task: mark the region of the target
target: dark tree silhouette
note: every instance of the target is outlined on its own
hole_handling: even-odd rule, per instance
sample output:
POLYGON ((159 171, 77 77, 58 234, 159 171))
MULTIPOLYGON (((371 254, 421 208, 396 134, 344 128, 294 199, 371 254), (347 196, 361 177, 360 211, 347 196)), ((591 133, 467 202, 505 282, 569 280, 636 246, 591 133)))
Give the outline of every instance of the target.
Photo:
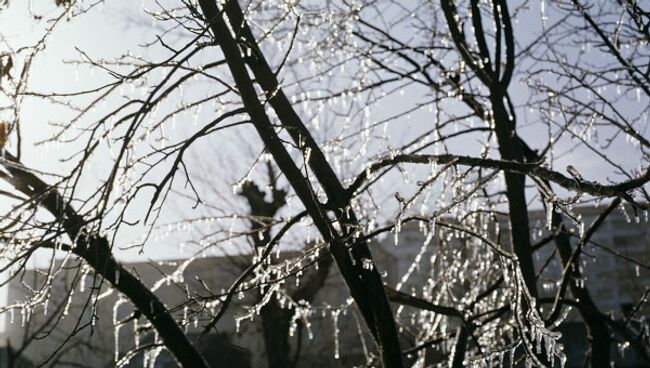
MULTIPOLYGON (((589 343, 584 363, 603 368, 623 358, 614 347, 631 348, 642 365, 648 363, 648 335, 643 323, 650 289, 635 294, 622 319, 600 306, 586 260, 603 258, 602 248, 622 265, 640 268, 635 277, 644 280, 650 267, 645 261, 599 244, 596 235, 616 212, 647 222, 650 145, 647 127, 650 92, 650 13, 644 3, 632 0, 520 0, 440 0, 431 2, 367 1, 304 2, 184 0, 174 4, 131 5, 146 18, 148 39, 142 55, 115 49, 115 59, 100 59, 78 49, 77 72, 102 74, 88 89, 36 91, 30 76, 49 41, 63 23, 91 15, 102 2, 57 1, 28 14, 43 33, 35 44, 0 48, 0 162, 1 196, 7 200, 0 220, 2 269, 14 283, 23 279, 29 259, 49 259, 49 268, 36 271, 45 281, 30 289, 27 298, 2 310, 21 310, 27 320, 36 307, 46 312, 61 272, 94 277, 84 311, 97 318, 102 291, 116 289, 133 308, 132 316, 118 323, 119 302, 114 310, 115 330, 133 323, 135 343, 123 357, 116 342, 116 364, 138 354, 150 354, 153 363, 163 346, 182 367, 208 367, 200 349, 234 314, 237 324, 259 312, 268 367, 295 366, 302 339, 291 334, 320 310, 332 315, 338 360, 339 313, 350 311, 362 320, 359 342, 368 366, 555 366, 566 364, 561 332, 574 320, 583 323, 589 343), (116 260, 116 249, 175 245, 188 237, 193 253, 153 286, 116 260), (70 116, 53 117, 53 134, 44 142, 65 147, 59 167, 47 170, 25 157, 44 148, 27 144, 23 109, 36 101, 41 109, 63 108, 70 116), (209 252, 237 250, 238 274, 230 284, 216 287, 203 280, 184 280, 184 269, 209 252), (314 305, 334 265, 345 285, 349 303, 314 305), (398 257, 412 257, 409 267, 385 275, 376 256, 392 233, 398 257), (158 286, 166 282, 182 292, 182 301, 165 304, 158 286), (139 329, 161 338, 140 346, 139 329), (300 250, 272 257, 287 242, 300 250), (604 207, 589 218, 582 216, 584 206, 600 207, 604 207), (124 245, 124 231, 143 234, 124 245), (374 347, 365 347, 364 332, 373 338, 374 347), (198 344, 187 336, 202 331, 198 344), (228 189, 230 178, 246 174, 228 189), (300 281, 298 286, 285 285, 288 279, 300 281), (170 203, 188 212, 169 210, 170 203)), ((74 282, 65 300, 27 342, 48 339, 74 294, 74 282)), ((53 343, 60 357, 79 330, 95 328, 78 318, 74 333, 53 343)), ((19 5, 3 3, 0 12, 19 5)))

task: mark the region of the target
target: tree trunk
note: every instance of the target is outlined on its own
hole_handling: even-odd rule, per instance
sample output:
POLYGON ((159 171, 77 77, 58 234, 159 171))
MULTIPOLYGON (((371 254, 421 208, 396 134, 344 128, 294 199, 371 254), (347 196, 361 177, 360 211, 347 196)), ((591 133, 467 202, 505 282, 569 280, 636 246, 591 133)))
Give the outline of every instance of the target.
MULTIPOLYGON (((385 367, 402 367, 403 363, 393 315, 384 291, 382 280, 375 268, 371 270, 364 269, 359 259, 359 255, 372 260, 369 250, 365 244, 356 244, 351 253, 356 259, 352 260, 346 245, 328 218, 324 206, 316 200, 316 196, 308 182, 294 162, 276 133, 260 101, 239 49, 215 2, 211 0, 200 0, 199 4, 214 34, 217 38, 241 96, 243 102, 259 135, 278 166, 291 184, 325 241, 329 242, 331 252, 351 293, 375 339, 385 367)), ((229 6, 239 6, 234 2, 230 1, 229 6)), ((333 193, 328 192, 330 198, 335 197, 333 193)), ((328 187, 321 182, 327 192, 328 187)), ((257 57, 264 58, 260 52, 257 57)), ((337 179, 329 177, 329 180, 337 179)))
MULTIPOLYGON (((532 297, 537 298, 538 294, 530 238, 530 229, 525 191, 525 175, 505 171, 504 175, 506 183, 506 194, 508 199, 510 232, 513 250, 517 256, 525 283, 532 297)), ((491 101, 495 124, 495 131, 501 156, 504 160, 520 162, 525 162, 523 148, 515 129, 515 123, 510 117, 503 102, 504 94, 497 88, 491 91, 491 101)))
POLYGON ((275 300, 270 300, 261 310, 261 314, 268 368, 285 368, 290 367, 290 356, 289 333, 290 323, 292 316, 291 310, 281 308, 275 300))

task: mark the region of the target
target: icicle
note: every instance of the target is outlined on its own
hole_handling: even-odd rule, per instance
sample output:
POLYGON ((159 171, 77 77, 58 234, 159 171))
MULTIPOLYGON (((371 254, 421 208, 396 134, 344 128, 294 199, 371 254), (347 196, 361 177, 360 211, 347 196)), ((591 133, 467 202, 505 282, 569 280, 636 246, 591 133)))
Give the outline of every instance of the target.
POLYGON ((113 307, 113 315, 114 337, 114 345, 115 343, 114 352, 115 352, 114 361, 117 362, 119 361, 119 355, 120 351, 119 344, 119 333, 121 326, 119 319, 119 309, 122 304, 126 303, 126 300, 120 297, 113 307))
POLYGON ((298 288, 300 285, 300 278, 302 275, 302 271, 298 271, 296 274, 295 283, 296 288, 298 288))
POLYGON ((363 258, 362 260, 363 266, 364 269, 371 270, 374 268, 374 265, 372 260, 367 258, 363 258))
POLYGON ((80 282, 79 290, 82 294, 85 290, 85 287, 86 283, 87 275, 89 271, 89 268, 86 268, 85 265, 81 275, 80 282))
POLYGON ((133 321, 133 326, 134 342, 135 350, 137 350, 138 349, 140 344, 139 327, 138 318, 134 318, 133 321))
POLYGON ((356 260, 353 254, 353 248, 348 248, 348 256, 349 256, 352 263, 352 265, 356 265, 356 260))
POLYGON ((149 356, 147 360, 148 362, 148 367, 151 368, 155 368, 156 366, 156 361, 158 357, 163 349, 163 347, 159 346, 149 352, 149 356))
POLYGON ((630 343, 627 341, 623 342, 620 342, 617 344, 618 352, 622 359, 623 358, 624 358, 626 352, 629 347, 630 343))
POLYGON ((584 237, 585 230, 585 226, 584 222, 580 222, 579 227, 579 234, 580 238, 584 237))
POLYGON ((546 356, 548 361, 553 361, 553 350, 554 345, 552 337, 548 335, 544 335, 543 337, 544 341, 544 347, 546 351, 546 356))
POLYGON ((119 340, 119 331, 121 326, 119 324, 115 324, 114 329, 115 329, 114 334, 114 361, 118 363, 120 355, 119 340))
POLYGON ((534 333, 533 341, 535 342, 536 346, 535 345, 536 354, 540 355, 542 351, 542 347, 543 335, 542 331, 539 329, 535 329, 533 333, 534 333))
POLYGON ((395 223, 394 232, 394 245, 397 246, 398 246, 399 242, 399 236, 401 231, 402 225, 401 218, 398 218, 395 223))
POLYGON ((553 208, 553 204, 551 202, 547 202, 546 207, 546 218, 547 228, 550 232, 552 229, 552 224, 553 212, 554 212, 553 208))
POLYGON ((67 316, 69 313, 70 306, 72 301, 73 291, 74 290, 70 290, 70 295, 69 293, 68 299, 64 308, 63 315, 63 316, 67 316))
POLYGON ((22 306, 21 309, 21 327, 25 327, 26 321, 26 310, 25 312, 26 306, 22 306))
POLYGON ((44 316, 46 316, 48 311, 48 309, 50 298, 50 293, 47 293, 47 296, 44 302, 43 311, 44 316))
POLYGON ((338 360, 340 358, 339 343, 339 329, 338 322, 340 311, 341 310, 337 309, 332 311, 332 316, 334 328, 334 346, 335 350, 334 354, 334 358, 338 360))

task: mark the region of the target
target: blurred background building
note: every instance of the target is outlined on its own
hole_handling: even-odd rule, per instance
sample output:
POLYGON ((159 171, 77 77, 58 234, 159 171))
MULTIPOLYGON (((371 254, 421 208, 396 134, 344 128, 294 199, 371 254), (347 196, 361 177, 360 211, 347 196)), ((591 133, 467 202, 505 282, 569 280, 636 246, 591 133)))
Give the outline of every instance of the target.
MULTIPOLYGON (((134 335, 139 334, 138 345, 159 344, 152 335, 140 335, 139 328, 146 324, 116 292, 110 292, 104 283, 90 275, 80 274, 77 268, 72 267, 54 281, 47 312, 40 307, 33 310, 19 309, 4 314, 0 320, 0 367, 34 367, 46 362, 45 366, 112 367, 135 344, 134 335), (93 318, 91 311, 94 303, 98 308, 93 318)), ((616 210, 592 237, 592 241, 582 255, 585 281, 599 309, 640 335, 650 336, 647 318, 650 314, 649 305, 638 302, 648 298, 650 280, 650 229, 646 219, 616 210)), ((353 309, 337 311, 338 307, 349 303, 347 289, 333 266, 311 305, 316 309, 309 316, 309 327, 302 323, 292 346, 292 359, 296 367, 347 367, 366 363, 364 350, 373 343, 369 335, 361 332, 361 323, 353 309)), ((225 292, 250 261, 249 256, 199 258, 177 271, 184 260, 166 262, 132 263, 126 266, 147 284, 156 288, 156 293, 187 327, 189 336, 196 340, 206 320, 191 320, 193 306, 181 304, 189 298, 198 299, 225 292)), ((404 226, 398 237, 398 246, 392 235, 379 240, 372 245, 377 265, 391 288, 401 282, 401 291, 417 295, 435 262, 440 242, 436 240, 423 248, 424 239, 417 226, 404 226), (414 268, 415 258, 423 260, 414 268), (410 272, 408 280, 402 277, 410 272)), ((265 349, 259 317, 237 323, 233 311, 241 314, 241 306, 251 304, 250 297, 237 297, 217 326, 218 330, 198 339, 198 345, 208 360, 229 367, 266 367, 265 349)), ((561 329, 570 367, 583 367, 584 354, 588 347, 586 332, 576 311, 571 311, 561 329)), ((535 254, 543 297, 554 298, 562 270, 554 254, 555 248, 552 242, 546 242, 535 254)), ((4 305, 21 301, 34 288, 45 282, 43 269, 30 270, 4 287, 4 305)), ((615 343, 611 348, 617 358, 616 367, 638 367, 640 362, 634 351, 624 344, 615 343)), ((540 211, 531 214, 531 225, 536 229, 534 243, 547 237, 546 214, 540 211)), ((601 208, 585 207, 576 210, 587 225, 601 212, 601 208)), ((155 367, 174 367, 173 359, 163 350, 155 360, 155 367)), ((135 354, 127 366, 143 367, 144 354, 135 354)), ((285 254, 279 258, 290 257, 296 254, 285 254)))

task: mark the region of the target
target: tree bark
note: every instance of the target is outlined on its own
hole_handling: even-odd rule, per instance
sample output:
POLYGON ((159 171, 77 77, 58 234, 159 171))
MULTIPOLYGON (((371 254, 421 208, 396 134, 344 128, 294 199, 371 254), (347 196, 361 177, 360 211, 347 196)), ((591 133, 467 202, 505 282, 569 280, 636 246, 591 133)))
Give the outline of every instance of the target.
MULTIPOLYGON (((532 248, 530 240, 530 229, 525 191, 525 175, 511 172, 505 172, 506 192, 508 200, 510 231, 512 246, 514 251, 517 256, 525 283, 532 297, 537 298, 538 294, 536 282, 535 270, 532 255, 532 248)), ((490 97, 495 121, 495 131, 500 153, 503 160, 519 162, 525 162, 523 148, 516 134, 515 123, 510 117, 503 103, 504 95, 500 90, 496 89, 491 91, 490 97)))

